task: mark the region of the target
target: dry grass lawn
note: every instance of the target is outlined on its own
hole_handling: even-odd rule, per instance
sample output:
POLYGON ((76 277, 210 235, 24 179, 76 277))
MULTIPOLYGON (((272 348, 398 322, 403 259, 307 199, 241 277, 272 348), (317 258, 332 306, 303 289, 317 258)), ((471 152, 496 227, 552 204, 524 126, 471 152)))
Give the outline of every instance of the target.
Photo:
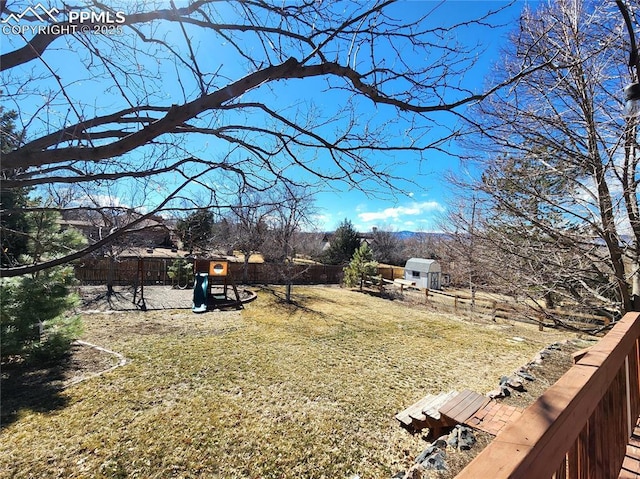
POLYGON ((411 436, 397 425, 394 414, 428 393, 468 388, 484 393, 496 386, 499 378, 529 361, 540 348, 572 335, 551 330, 540 332, 533 326, 461 319, 338 288, 295 287, 296 307, 280 302, 280 293, 266 290, 244 310, 197 315, 185 310, 86 315, 84 340, 123 354, 131 361, 123 367, 68 387, 52 407, 22 408, 10 422, 3 425, 0 444, 0 469, 2 477, 188 478, 193 477, 256 478, 387 478, 408 467, 427 444, 420 436, 411 436))

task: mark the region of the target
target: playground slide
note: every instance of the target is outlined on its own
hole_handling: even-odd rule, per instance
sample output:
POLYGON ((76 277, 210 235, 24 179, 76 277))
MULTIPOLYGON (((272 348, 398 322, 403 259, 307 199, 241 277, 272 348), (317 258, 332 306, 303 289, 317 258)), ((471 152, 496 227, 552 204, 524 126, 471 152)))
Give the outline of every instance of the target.
POLYGON ((193 301, 192 307, 192 311, 196 313, 207 312, 208 281, 208 273, 198 273, 195 278, 193 301))

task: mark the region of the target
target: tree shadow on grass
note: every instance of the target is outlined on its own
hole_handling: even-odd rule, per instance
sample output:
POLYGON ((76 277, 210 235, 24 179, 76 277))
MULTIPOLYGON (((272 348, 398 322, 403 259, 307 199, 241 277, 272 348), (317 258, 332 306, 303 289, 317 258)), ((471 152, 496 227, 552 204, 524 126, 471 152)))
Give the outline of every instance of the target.
MULTIPOLYGON (((286 296, 284 290, 284 286, 280 286, 264 285, 258 286, 259 290, 270 294, 276 299, 278 303, 284 303, 294 305, 297 307, 305 307, 305 303, 309 301, 336 304, 340 301, 330 299, 325 296, 319 297, 312 294, 306 294, 299 289, 313 287, 316 285, 296 285, 298 284, 292 286, 292 300, 289 302, 286 301, 286 296)), ((320 287, 324 287, 321 284, 320 287)))
POLYGON ((367 288, 363 288, 362 293, 370 296, 377 297, 383 299, 392 301, 401 300, 404 298, 403 294, 398 291, 391 289, 384 289, 382 292, 378 289, 367 288))
MULTIPOLYGON (((286 300, 285 293, 268 286, 264 286, 260 290, 270 293, 275 299, 275 303, 280 307, 288 310, 292 312, 296 310, 300 310, 318 315, 323 317, 326 316, 325 314, 306 305, 306 304, 311 298, 297 293, 293 295, 290 301, 286 300)), ((336 303, 336 301, 332 301, 325 298, 321 299, 325 302, 336 303)), ((314 300, 318 300, 314 298, 314 300)))
POLYGON ((71 359, 68 357, 44 364, 30 364, 25 362, 3 363, 1 367, 0 394, 0 431, 18 419, 21 411, 28 410, 39 412, 49 412, 64 408, 69 400, 62 394, 64 386, 64 373, 71 359))
POLYGON ((109 310, 120 311, 141 309, 139 304, 140 298, 134 301, 134 297, 135 289, 127 288, 123 288, 123 293, 112 288, 109 290, 97 293, 93 296, 87 294, 83 299, 83 308, 87 309, 90 308, 103 306, 107 306, 109 310))

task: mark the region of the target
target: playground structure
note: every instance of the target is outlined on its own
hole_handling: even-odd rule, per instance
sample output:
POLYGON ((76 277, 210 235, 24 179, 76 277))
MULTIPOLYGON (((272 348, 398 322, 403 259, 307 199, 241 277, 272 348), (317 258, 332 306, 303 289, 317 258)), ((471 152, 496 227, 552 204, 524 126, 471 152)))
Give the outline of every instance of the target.
MULTIPOLYGON (((232 307, 242 309, 244 304, 257 299, 256 293, 245 289, 239 291, 230 272, 230 263, 226 260, 209 260, 195 259, 193 263, 194 284, 191 310, 198 313, 232 307)), ((149 284, 148 279, 151 273, 144 258, 138 258, 136 262, 136 271, 133 283, 133 304, 142 311, 149 310, 145 296, 145 285, 149 284)), ((155 299, 150 309, 181 309, 189 306, 182 305, 169 307, 155 299)), ((158 286, 157 282, 152 282, 151 285, 158 286)), ((176 288, 185 289, 178 284, 176 288)), ((154 268, 153 273, 158 272, 154 268)))
POLYGON ((198 313, 229 307, 234 307, 241 310, 243 302, 240 297, 237 287, 232 277, 229 273, 229 265, 227 261, 223 260, 195 260, 194 265, 194 274, 195 276, 192 311, 198 313), (233 297, 230 296, 230 292, 233 292, 233 297))

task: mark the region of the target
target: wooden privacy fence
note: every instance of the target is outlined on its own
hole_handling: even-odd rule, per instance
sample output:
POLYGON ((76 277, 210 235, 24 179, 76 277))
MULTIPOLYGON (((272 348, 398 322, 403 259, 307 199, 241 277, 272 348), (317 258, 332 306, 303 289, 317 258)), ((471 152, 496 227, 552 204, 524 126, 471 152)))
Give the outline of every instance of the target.
POLYGON ((396 266, 378 266, 378 275, 382 277, 383 279, 392 281, 396 279, 400 279, 404 278, 404 268, 396 266))
POLYGON ((507 425, 497 436, 455 479, 490 478, 494 479, 555 478, 568 478, 611 479, 619 477, 627 446, 640 412, 640 374, 639 363, 640 313, 627 313, 607 335, 585 353, 575 358, 577 363, 551 387, 515 421, 507 425))
MULTIPOLYGON (((100 285, 109 283, 122 286, 136 284, 139 282, 139 260, 134 258, 118 260, 113 261, 107 258, 99 259, 85 259, 78 261, 73 264, 76 278, 84 285, 100 285)), ((151 285, 155 284, 162 285, 171 285, 172 281, 168 274, 168 268, 174 260, 165 258, 151 258, 144 260, 144 285, 151 285)))
MULTIPOLYGON (((168 269, 175 260, 170 258, 144 258, 141 268, 140 258, 129 258, 113 261, 107 258, 99 259, 86 259, 74 263, 76 277, 82 284, 90 285, 106 284, 109 280, 114 285, 131 285, 140 283, 140 276, 144 277, 144 285, 172 285, 173 281, 168 274, 168 269)), ((337 284, 341 282, 343 273, 341 266, 315 264, 308 265, 302 264, 296 264, 289 273, 295 284, 337 284)), ((247 282, 251 284, 283 284, 283 276, 282 271, 278 266, 268 263, 249 263, 247 273, 247 282)), ((243 263, 230 262, 229 267, 230 273, 238 283, 243 281, 243 263)))

